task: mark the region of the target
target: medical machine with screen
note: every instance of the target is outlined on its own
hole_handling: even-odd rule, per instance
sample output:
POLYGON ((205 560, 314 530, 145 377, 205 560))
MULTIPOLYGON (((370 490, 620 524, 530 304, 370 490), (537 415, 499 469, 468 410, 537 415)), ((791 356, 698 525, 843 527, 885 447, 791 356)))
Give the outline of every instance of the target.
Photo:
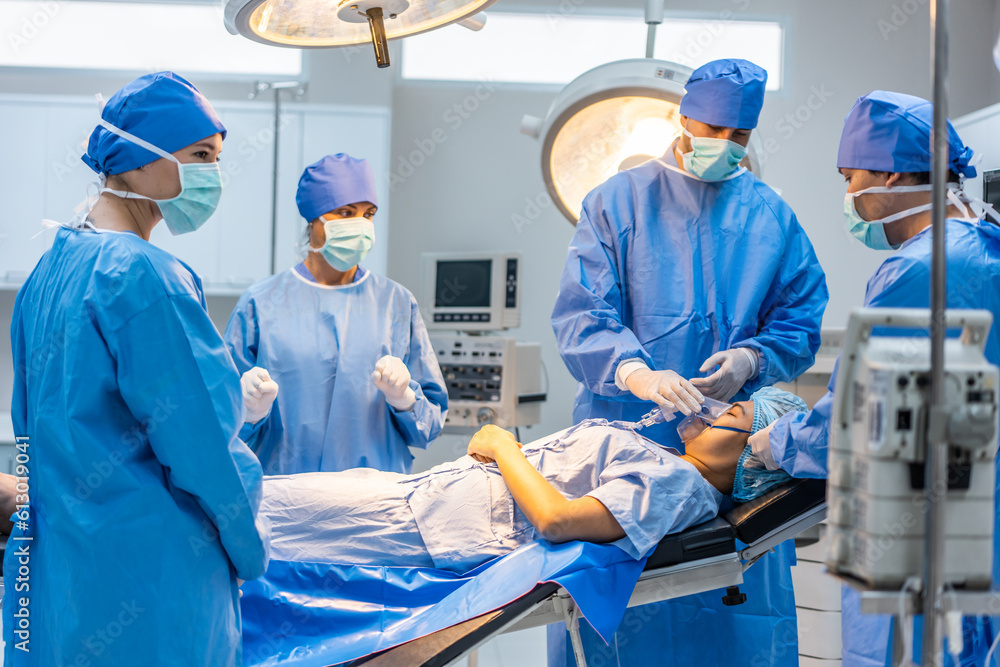
POLYGON ((462 253, 424 253, 421 260, 423 270, 421 304, 426 325, 429 330, 447 330, 473 332, 500 330, 520 326, 519 273, 521 258, 519 253, 480 252, 462 253))

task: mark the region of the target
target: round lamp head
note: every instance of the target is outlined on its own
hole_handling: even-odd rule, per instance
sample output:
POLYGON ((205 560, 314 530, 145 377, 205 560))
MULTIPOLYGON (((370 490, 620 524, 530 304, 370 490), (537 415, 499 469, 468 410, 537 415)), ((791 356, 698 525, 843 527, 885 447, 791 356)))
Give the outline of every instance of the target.
POLYGON ((584 197, 595 187, 619 171, 663 155, 681 129, 678 110, 684 84, 693 70, 671 62, 643 58, 612 62, 592 69, 573 80, 556 97, 544 121, 533 123, 526 119, 525 125, 529 132, 542 138, 542 170, 547 189, 560 210, 572 223, 576 224, 584 197))
POLYGON ((377 52, 379 43, 425 32, 470 18, 493 4, 495 0, 304 0, 224 0, 226 28, 231 32, 265 44, 298 48, 322 48, 355 46, 375 42, 377 52))

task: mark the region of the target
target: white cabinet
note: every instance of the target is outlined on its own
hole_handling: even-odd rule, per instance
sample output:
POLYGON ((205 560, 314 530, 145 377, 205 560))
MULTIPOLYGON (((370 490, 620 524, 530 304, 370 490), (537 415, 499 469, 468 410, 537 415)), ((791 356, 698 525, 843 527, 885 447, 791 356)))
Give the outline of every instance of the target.
POLYGON ((0 115, 0 143, 4 148, 5 159, 0 160, 0 191, 3 195, 3 211, 0 215, 0 282, 17 282, 26 277, 45 250, 46 240, 41 237, 31 239, 41 228, 39 222, 45 215, 45 176, 48 164, 46 150, 46 108, 40 104, 20 103, 5 105, 0 115))
MULTIPOLYGON (((80 159, 99 113, 94 98, 0 95, 0 143, 11 158, 0 163, 0 182, 7 206, 0 220, 0 285, 21 283, 51 242, 53 231, 31 238, 41 230, 41 218, 68 221, 86 194, 87 184, 96 181, 96 176, 80 159)), ((214 104, 228 131, 220 160, 225 189, 218 211, 202 230, 174 238, 162 224, 155 229, 150 240, 188 263, 202 278, 208 292, 233 293, 271 274, 273 149, 274 145, 273 108, 268 102, 221 101, 214 104)), ((390 109, 383 107, 351 107, 284 103, 280 129, 278 186, 277 271, 283 270, 297 261, 295 246, 305 231, 305 222, 298 214, 294 195, 303 167, 330 153, 346 152, 369 160, 373 166, 380 206, 376 221, 377 244, 363 265, 379 273, 385 273, 389 224, 387 173, 390 147, 390 109)))
POLYGON ((829 543, 826 534, 826 524, 818 525, 820 538, 816 543, 796 549, 797 564, 791 568, 796 604, 800 661, 800 667, 841 667, 841 586, 838 580, 827 574, 823 563, 829 543))

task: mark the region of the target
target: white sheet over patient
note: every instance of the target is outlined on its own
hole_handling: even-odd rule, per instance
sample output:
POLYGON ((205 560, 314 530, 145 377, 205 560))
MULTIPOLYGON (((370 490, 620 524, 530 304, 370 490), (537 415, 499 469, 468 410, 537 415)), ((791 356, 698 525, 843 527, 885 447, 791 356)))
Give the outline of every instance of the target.
MULTIPOLYGON (((423 565, 463 572, 535 539, 533 528, 511 496, 495 464, 481 464, 466 456, 414 476, 363 470, 265 478, 262 510, 272 520, 272 559, 320 562, 423 565)), ((615 544, 637 559, 643 555, 665 534, 676 532, 716 516, 722 496, 691 464, 635 433, 608 425, 604 420, 587 420, 576 426, 524 446, 523 453, 551 484, 571 500, 588 494, 602 502, 616 518, 627 535, 615 544)))

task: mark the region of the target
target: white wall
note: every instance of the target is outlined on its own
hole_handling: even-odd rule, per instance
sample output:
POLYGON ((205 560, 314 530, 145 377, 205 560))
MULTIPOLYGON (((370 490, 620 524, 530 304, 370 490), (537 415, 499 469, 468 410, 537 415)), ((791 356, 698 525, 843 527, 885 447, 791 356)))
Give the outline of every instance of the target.
MULTIPOLYGON (((500 85, 491 91, 481 86, 401 82, 394 89, 392 170, 405 175, 414 150, 439 127, 447 138, 392 190, 395 224, 389 259, 390 277, 409 285, 418 284, 420 252, 429 250, 510 249, 524 252, 522 326, 511 335, 541 342, 550 381, 549 400, 543 408, 543 423, 528 433, 539 436, 569 425, 575 385, 558 356, 549 322, 568 243, 574 230, 552 205, 541 210, 532 202, 545 201, 538 142, 517 133, 523 113, 544 114, 557 90, 500 85), (459 124, 446 122, 445 112, 463 102, 477 109, 459 124), (515 214, 534 221, 520 230, 511 222, 515 214)), ((843 119, 858 96, 879 87, 929 97, 931 93, 928 0, 808 2, 788 0, 674 0, 667 10, 716 17, 729 10, 734 17, 783 19, 787 28, 785 89, 767 97, 757 132, 773 141, 764 179, 784 193, 812 240, 828 277, 831 297, 824 325, 844 326, 850 308, 860 304, 867 278, 884 257, 852 240, 846 233, 842 211, 844 185, 834 166, 843 119)), ((961 0, 952 3, 951 116, 957 116, 997 101, 1000 79, 989 55, 996 33, 994 0, 961 0)), ((596 10, 599 5, 641 11, 642 1, 562 2, 526 2, 553 15, 596 10)))

